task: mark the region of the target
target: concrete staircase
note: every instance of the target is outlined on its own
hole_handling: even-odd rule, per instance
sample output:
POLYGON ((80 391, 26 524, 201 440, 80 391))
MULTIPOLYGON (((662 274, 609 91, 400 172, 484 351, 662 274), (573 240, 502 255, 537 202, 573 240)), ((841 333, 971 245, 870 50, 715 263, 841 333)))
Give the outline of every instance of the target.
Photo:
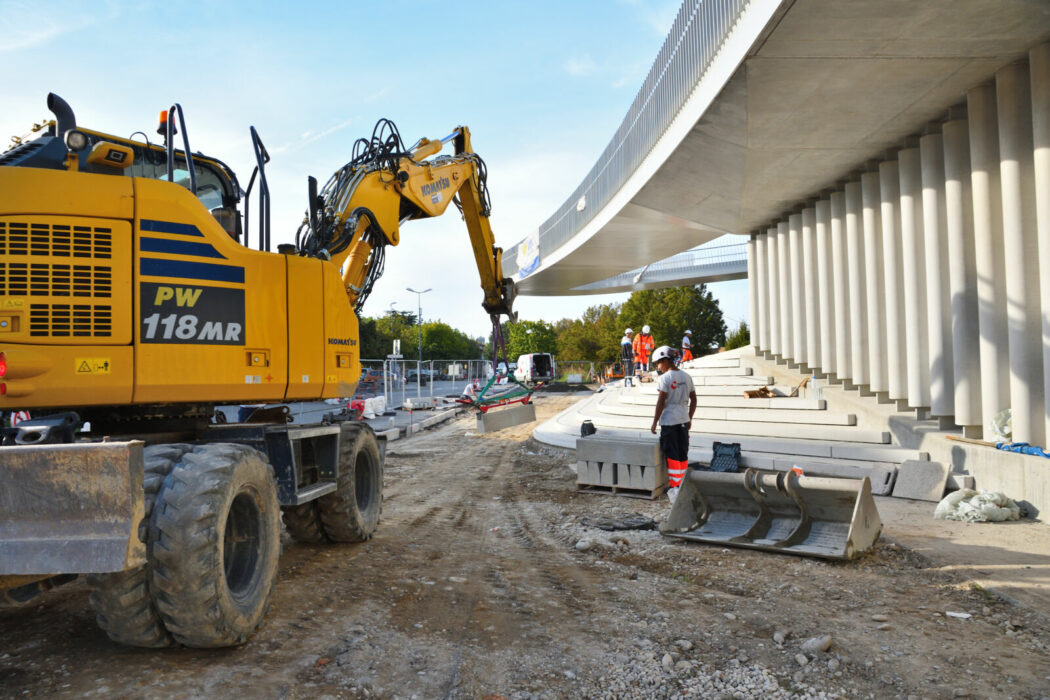
MULTIPOLYGON (((885 422, 838 407, 829 409, 820 389, 804 388, 799 397, 787 397, 804 375, 794 373, 798 379, 778 368, 776 378, 743 350, 693 360, 684 367, 693 379, 699 401, 690 433, 690 461, 709 462, 714 442, 741 443, 743 466, 783 470, 796 466, 811 475, 871 478, 874 493, 890 494, 898 466, 906 460, 929 460, 929 453, 895 444, 885 422), (766 386, 779 395, 775 398, 746 399, 743 391, 766 386)), ((621 381, 607 386, 538 427, 533 436, 541 442, 574 449, 582 422, 589 419, 601 433, 612 437, 651 441, 658 440, 649 430, 657 397, 655 383, 641 383, 626 388, 621 381)))

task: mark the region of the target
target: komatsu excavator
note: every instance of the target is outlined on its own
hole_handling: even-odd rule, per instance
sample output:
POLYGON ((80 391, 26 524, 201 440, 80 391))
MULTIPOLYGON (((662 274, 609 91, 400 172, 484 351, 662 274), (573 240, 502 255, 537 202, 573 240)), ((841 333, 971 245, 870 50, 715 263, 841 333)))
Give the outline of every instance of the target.
POLYGON ((515 285, 501 274, 501 249, 494 245, 484 161, 473 152, 468 128, 406 148, 393 122, 381 120, 370 138, 356 141, 351 159, 321 188, 309 178, 307 214, 294 242, 270 252, 269 195, 265 167, 270 157, 253 126, 251 132, 256 165, 246 193, 223 162, 191 151, 181 106, 161 114, 162 144, 79 128, 68 104, 52 93, 47 104, 55 116, 0 156, 0 411, 30 410, 34 418, 4 430, 0 459, 0 591, 16 601, 77 575, 86 574, 98 622, 112 639, 128 645, 218 647, 241 643, 261 624, 275 584, 281 514, 291 537, 304 542, 354 542, 370 538, 380 520, 385 443, 365 424, 331 416, 317 425, 289 425, 286 406, 258 411, 248 423, 216 422, 216 404, 277 403, 351 396, 361 375, 357 314, 383 269, 386 248, 397 245, 404 222, 441 215, 454 202, 465 220, 498 348, 501 316, 513 315, 515 285), (248 246, 250 198, 258 188, 258 250, 248 246))

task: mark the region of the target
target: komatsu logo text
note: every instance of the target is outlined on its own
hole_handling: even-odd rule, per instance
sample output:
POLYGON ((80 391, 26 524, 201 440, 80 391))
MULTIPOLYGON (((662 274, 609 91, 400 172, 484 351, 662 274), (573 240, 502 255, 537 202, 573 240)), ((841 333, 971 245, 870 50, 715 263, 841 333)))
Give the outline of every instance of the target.
POLYGON ((427 196, 433 194, 450 187, 449 179, 442 177, 431 183, 427 183, 422 186, 421 191, 422 195, 427 196))
POLYGON ((333 338, 329 337, 327 341, 329 345, 356 346, 356 340, 352 338, 333 338))

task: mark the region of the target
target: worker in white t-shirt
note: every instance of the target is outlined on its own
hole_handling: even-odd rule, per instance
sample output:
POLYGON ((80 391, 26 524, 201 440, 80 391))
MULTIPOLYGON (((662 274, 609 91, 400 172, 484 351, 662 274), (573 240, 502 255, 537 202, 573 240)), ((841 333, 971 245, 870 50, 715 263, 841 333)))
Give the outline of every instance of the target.
POLYGON ((623 366, 625 381, 625 386, 633 382, 634 370, 634 364, 633 360, 634 354, 633 348, 632 329, 629 327, 625 329, 624 337, 621 340, 621 362, 623 366))
POLYGON ((681 361, 688 361, 693 359, 693 355, 691 351, 691 337, 692 331, 687 329, 681 341, 682 350, 681 361))
POLYGON ((653 359, 660 374, 657 383, 658 398, 651 428, 653 434, 660 425, 660 444, 667 461, 670 490, 668 491, 669 499, 673 502, 688 468, 689 431, 697 403, 697 399, 692 379, 688 373, 674 366, 675 350, 667 346, 662 346, 653 353, 653 359))

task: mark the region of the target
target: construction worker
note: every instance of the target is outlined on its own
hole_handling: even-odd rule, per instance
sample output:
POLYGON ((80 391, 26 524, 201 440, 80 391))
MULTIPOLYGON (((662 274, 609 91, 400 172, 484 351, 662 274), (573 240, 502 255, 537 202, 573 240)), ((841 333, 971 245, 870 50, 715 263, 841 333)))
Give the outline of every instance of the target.
POLYGON ((673 503, 688 468, 689 431, 697 403, 693 381, 688 373, 674 366, 676 351, 668 346, 662 346, 653 353, 653 359, 659 373, 657 381, 658 398, 650 431, 655 434, 658 423, 660 427, 660 444, 667 460, 669 481, 668 497, 673 503))
POLYGON ((621 340, 621 360, 624 372, 625 386, 633 385, 634 366, 633 365, 633 343, 632 338, 633 330, 629 327, 625 329, 623 338, 621 340))
POLYGON ((693 355, 691 351, 691 330, 687 329, 681 341, 682 348, 681 361, 688 361, 693 359, 693 355))
POLYGON ((655 344, 648 325, 644 325, 641 332, 635 336, 633 346, 635 367, 636 371, 644 370, 648 372, 650 368, 649 363, 655 344))

